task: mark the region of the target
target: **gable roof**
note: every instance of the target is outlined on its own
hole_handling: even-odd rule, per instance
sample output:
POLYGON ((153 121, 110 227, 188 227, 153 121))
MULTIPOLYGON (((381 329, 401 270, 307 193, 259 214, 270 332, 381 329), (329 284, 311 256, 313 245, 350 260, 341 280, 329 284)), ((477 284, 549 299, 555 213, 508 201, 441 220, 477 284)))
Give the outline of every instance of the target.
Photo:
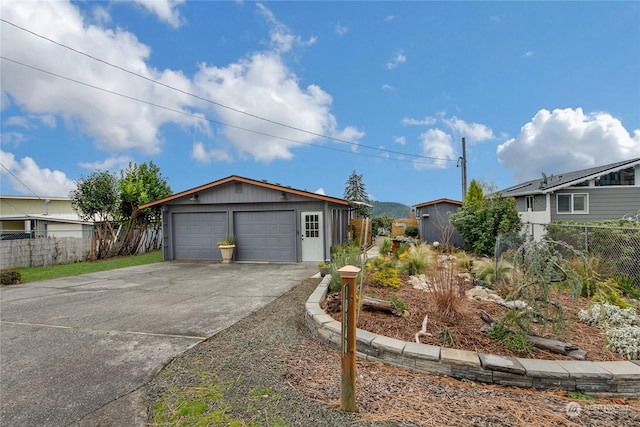
POLYGON ((544 175, 540 178, 522 183, 497 192, 504 197, 513 197, 536 194, 547 194, 597 177, 612 172, 616 172, 640 164, 640 157, 632 159, 600 166, 561 174, 548 176, 544 175))
POLYGON ((460 201, 450 199, 446 198, 442 198, 435 200, 426 202, 412 206, 412 207, 417 208, 419 208, 442 203, 447 203, 456 205, 461 206, 463 203, 460 201))
POLYGON ((198 192, 217 187, 232 182, 240 182, 265 188, 303 196, 315 199, 348 206, 349 202, 345 200, 302 190, 295 189, 277 184, 272 184, 265 181, 260 181, 235 175, 233 175, 222 179, 171 195, 165 198, 141 205, 139 208, 142 209, 163 204, 179 198, 194 194, 198 192))

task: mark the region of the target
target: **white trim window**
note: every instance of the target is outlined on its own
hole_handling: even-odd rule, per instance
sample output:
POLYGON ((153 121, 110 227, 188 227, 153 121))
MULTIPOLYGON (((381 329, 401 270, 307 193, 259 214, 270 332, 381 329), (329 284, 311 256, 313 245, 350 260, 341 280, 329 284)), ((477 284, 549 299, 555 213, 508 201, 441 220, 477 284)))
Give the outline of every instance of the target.
POLYGON ((572 193, 568 194, 556 194, 556 206, 558 214, 589 214, 588 193, 572 193))

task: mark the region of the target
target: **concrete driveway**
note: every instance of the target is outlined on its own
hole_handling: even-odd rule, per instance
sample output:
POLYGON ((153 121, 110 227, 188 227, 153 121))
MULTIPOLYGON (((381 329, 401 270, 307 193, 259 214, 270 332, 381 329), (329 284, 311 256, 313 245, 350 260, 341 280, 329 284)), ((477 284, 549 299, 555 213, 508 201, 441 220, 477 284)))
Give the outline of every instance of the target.
POLYGON ((181 262, 166 262, 61 279, 0 288, 0 426, 78 426, 115 425, 122 426, 145 425, 146 417, 141 387, 175 356, 231 325, 267 304, 315 273, 318 269, 312 264, 221 264, 181 262))

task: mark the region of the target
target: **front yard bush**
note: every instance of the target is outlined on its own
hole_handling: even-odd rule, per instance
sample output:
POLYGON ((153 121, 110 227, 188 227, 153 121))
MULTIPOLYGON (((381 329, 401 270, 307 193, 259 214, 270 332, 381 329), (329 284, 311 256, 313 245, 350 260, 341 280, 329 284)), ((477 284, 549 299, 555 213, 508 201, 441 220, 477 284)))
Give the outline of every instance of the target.
POLYGON ((9 269, 4 269, 0 270, 0 285, 3 286, 17 284, 21 283, 21 275, 16 269, 12 268, 7 268, 9 269))

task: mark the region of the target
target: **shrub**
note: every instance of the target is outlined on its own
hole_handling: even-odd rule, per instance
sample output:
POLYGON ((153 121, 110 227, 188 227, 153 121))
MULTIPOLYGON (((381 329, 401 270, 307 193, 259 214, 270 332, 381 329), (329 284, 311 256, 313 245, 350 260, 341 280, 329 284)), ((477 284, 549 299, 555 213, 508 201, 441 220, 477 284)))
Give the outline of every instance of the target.
POLYGON ((454 213, 450 215, 451 222, 462 236, 466 249, 481 255, 494 255, 497 237, 501 233, 517 233, 523 227, 514 198, 510 197, 502 198, 499 194, 488 198, 482 198, 470 200, 466 198, 462 206, 454 213))
POLYGON ((410 225, 405 228, 405 232, 404 234, 409 237, 415 238, 418 237, 419 233, 419 229, 416 226, 410 225))
MULTIPOLYGON (((336 247, 330 264, 331 268, 331 279, 328 286, 331 291, 339 291, 341 288, 341 278, 337 270, 347 265, 352 265, 356 266, 360 265, 359 258, 359 248, 352 246, 345 245, 343 246, 336 247)), ((362 272, 358 275, 362 274, 362 272)))
POLYGON ((607 280, 596 283, 595 291, 592 300, 596 302, 607 303, 617 306, 623 309, 632 307, 632 305, 622 297, 624 291, 614 279, 607 279, 607 280))
POLYGON ((640 289, 634 285, 633 281, 630 277, 626 276, 621 276, 623 277, 618 277, 613 279, 617 284, 623 295, 624 295, 637 300, 640 300, 640 289))
POLYGON ((8 268, 0 270, 0 285, 4 286, 8 285, 19 284, 21 281, 21 275, 16 269, 12 268, 8 268))
POLYGON ((398 289, 402 284, 402 282, 399 276, 399 272, 393 264, 389 262, 382 262, 377 268, 370 276, 371 281, 382 286, 394 289, 398 289))
POLYGON ((636 326, 623 326, 625 327, 612 328, 606 331, 606 337, 608 341, 608 348, 613 351, 627 357, 627 359, 632 360, 640 358, 640 327, 636 326))
POLYGON ((611 328, 627 326, 640 326, 640 318, 635 310, 632 308, 621 309, 620 307, 607 303, 597 303, 586 309, 580 310, 578 313, 578 317, 580 321, 594 325, 603 328, 611 328))
POLYGON ((466 271, 470 271, 472 268, 473 263, 471 257, 465 252, 461 251, 454 254, 457 260, 457 265, 458 269, 466 271))
POLYGON ((509 349, 516 352, 528 353, 532 351, 534 346, 531 342, 521 330, 514 332, 510 330, 501 323, 495 323, 487 332, 489 337, 498 342, 502 343, 509 349))
POLYGON ((387 255, 391 252, 393 244, 391 240, 389 239, 384 239, 382 245, 380 246, 379 253, 382 255, 387 255))
POLYGON ((432 296, 435 303, 442 314, 447 317, 456 317, 459 311, 462 299, 464 296, 464 282, 458 275, 455 266, 455 257, 454 260, 448 259, 443 264, 438 266, 432 276, 430 281, 433 286, 432 296))
POLYGON ((552 326, 552 331, 555 336, 565 336, 570 330, 566 325, 566 319, 561 298, 562 294, 568 292, 571 302, 574 306, 581 291, 582 283, 581 277, 572 270, 558 248, 574 252, 571 247, 561 242, 543 240, 528 242, 519 248, 513 257, 514 265, 513 282, 519 285, 504 299, 513 300, 523 300, 531 309, 529 315, 522 314, 519 325, 526 330, 537 327, 536 334, 543 335, 548 325, 552 326), (536 312, 536 316, 531 315, 536 312))
POLYGON ((513 270, 513 264, 505 260, 498 261, 496 271, 496 266, 493 260, 484 258, 474 263, 474 270, 478 279, 494 285, 497 281, 502 280, 513 270))
POLYGON ((397 309, 401 312, 405 312, 409 310, 409 306, 400 299, 396 297, 391 297, 391 302, 395 307, 397 309))
POLYGON ((408 255, 407 262, 413 266, 413 274, 421 274, 423 273, 428 274, 433 272, 436 262, 436 254, 427 243, 422 242, 411 246, 408 248, 408 255))
POLYGON ((455 332, 447 328, 442 329, 437 332, 437 337, 440 342, 444 345, 445 345, 449 346, 454 344, 456 340, 455 337, 455 332))

